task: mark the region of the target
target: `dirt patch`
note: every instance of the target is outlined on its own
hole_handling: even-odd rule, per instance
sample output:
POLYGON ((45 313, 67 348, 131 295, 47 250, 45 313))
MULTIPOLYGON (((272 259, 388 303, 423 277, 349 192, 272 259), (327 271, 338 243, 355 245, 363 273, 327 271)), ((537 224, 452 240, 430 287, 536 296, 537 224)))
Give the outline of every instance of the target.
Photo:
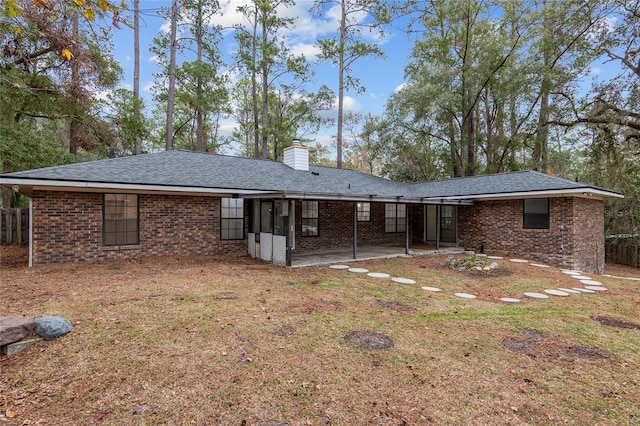
POLYGON ((382 308, 391 310, 399 312, 406 312, 415 311, 415 308, 404 303, 399 301, 377 300, 377 305, 382 308))
POLYGON ((610 351, 605 350, 597 348, 581 346, 570 346, 567 350, 567 355, 578 358, 609 359, 612 355, 610 351))
POLYGON ((538 331, 529 329, 519 330, 529 338, 510 337, 506 337, 501 340, 501 346, 512 352, 526 355, 532 358, 540 358, 554 360, 572 360, 577 358, 596 359, 608 359, 612 357, 612 352, 597 348, 578 345, 568 345, 561 342, 556 339, 548 337, 538 331))
POLYGON ((593 316, 592 319, 598 322, 603 325, 607 326, 627 329, 631 329, 640 330, 640 324, 638 323, 630 322, 609 317, 603 316, 593 316))
POLYGON ((321 299, 312 299, 304 303, 300 304, 289 305, 286 309, 288 312, 295 313, 301 313, 310 314, 318 312, 332 312, 340 310, 342 308, 342 304, 338 301, 329 301, 321 299))
POLYGON ((353 331, 345 336, 345 340, 352 345, 362 349, 373 350, 381 350, 390 348, 394 346, 394 341, 389 336, 375 331, 367 330, 363 330, 359 331, 353 331))
POLYGON ((538 343, 536 341, 528 339, 522 339, 510 337, 506 337, 501 340, 501 345, 506 349, 513 352, 529 355, 534 355, 538 347, 538 343))

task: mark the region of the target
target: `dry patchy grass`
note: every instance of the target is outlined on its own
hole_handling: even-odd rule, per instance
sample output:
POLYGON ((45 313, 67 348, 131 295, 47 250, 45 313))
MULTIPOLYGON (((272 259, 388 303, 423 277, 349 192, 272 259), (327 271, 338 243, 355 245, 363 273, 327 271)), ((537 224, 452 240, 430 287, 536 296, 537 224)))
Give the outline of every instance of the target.
MULTIPOLYGON (((3 251, 0 311, 4 315, 61 315, 73 321, 74 332, 55 341, 42 342, 0 363, 0 424, 84 424, 311 425, 536 424, 640 424, 640 353, 639 282, 601 277, 609 292, 508 305, 496 301, 499 296, 520 297, 523 292, 578 285, 576 281, 558 271, 499 261, 503 273, 488 276, 445 269, 443 256, 367 262, 358 266, 417 280, 418 285, 405 285, 327 268, 284 269, 243 258, 204 258, 147 260, 90 265, 42 266, 30 269, 7 260, 12 257, 3 251), (477 300, 461 300, 452 294, 461 291, 478 294, 477 300), (423 285, 443 288, 441 294, 421 291, 423 285)), ((637 269, 609 267, 613 275, 640 275, 637 269)))

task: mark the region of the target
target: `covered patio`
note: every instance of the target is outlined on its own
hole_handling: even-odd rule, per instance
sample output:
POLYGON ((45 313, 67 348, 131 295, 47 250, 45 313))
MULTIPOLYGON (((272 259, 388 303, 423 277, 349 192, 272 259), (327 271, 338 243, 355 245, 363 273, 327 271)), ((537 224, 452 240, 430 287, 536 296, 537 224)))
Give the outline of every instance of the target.
POLYGON ((425 245, 410 245, 408 252, 404 246, 394 245, 378 245, 374 246, 358 246, 355 259, 352 248, 331 248, 305 251, 292 253, 291 260, 291 268, 314 266, 318 266, 339 263, 350 263, 371 260, 385 259, 399 257, 415 256, 436 255, 451 253, 461 253, 465 251, 459 247, 440 247, 438 250, 435 246, 425 245))

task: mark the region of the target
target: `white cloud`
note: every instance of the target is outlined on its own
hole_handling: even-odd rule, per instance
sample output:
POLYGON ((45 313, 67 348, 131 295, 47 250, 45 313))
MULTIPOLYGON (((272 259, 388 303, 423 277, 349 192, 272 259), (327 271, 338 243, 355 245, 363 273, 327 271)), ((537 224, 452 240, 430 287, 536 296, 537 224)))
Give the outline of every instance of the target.
POLYGON ((155 63, 155 64, 159 64, 159 57, 157 55, 153 55, 149 57, 148 62, 155 63))
POLYGON ((291 47, 291 53, 296 56, 303 54, 307 60, 311 61, 315 61, 317 57, 321 52, 319 48, 313 44, 301 43, 297 43, 291 47))
POLYGON ((404 82, 403 83, 395 87, 394 92, 395 93, 397 93, 401 91, 407 87, 408 85, 408 83, 404 82))
MULTIPOLYGON (((360 111, 361 110, 361 106, 355 98, 349 96, 345 96, 343 99, 343 112, 346 113, 356 113, 360 111)), ((336 97, 336 100, 334 101, 334 105, 337 111, 337 109, 338 101, 336 97)))

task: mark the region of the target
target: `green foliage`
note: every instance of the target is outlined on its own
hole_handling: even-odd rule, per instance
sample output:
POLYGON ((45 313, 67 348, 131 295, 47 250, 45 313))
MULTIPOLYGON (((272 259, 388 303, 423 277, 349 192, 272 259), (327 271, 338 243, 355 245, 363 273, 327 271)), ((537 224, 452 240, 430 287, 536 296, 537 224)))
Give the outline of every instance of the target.
POLYGON ((64 151, 54 138, 46 136, 46 132, 39 131, 40 125, 36 120, 29 122, 9 123, 5 121, 0 121, 0 161, 5 167, 4 172, 18 171, 71 163, 74 158, 64 151))

